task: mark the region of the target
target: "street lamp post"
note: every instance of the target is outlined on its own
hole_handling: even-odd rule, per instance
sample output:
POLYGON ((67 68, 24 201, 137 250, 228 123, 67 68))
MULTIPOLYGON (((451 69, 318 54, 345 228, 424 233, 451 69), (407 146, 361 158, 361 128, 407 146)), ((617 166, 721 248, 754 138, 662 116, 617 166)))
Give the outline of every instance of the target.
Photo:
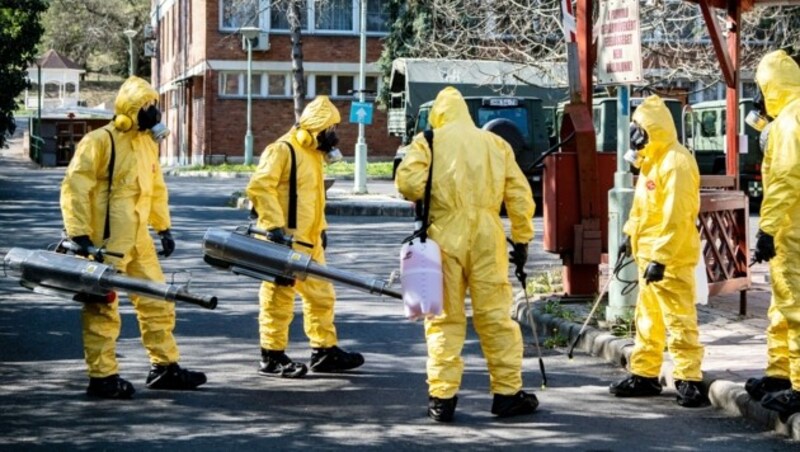
MULTIPOLYGON (((358 128, 358 139, 355 148, 355 159, 354 192, 360 194, 367 193, 366 175, 367 155, 367 145, 365 141, 365 127, 363 123, 359 121, 358 128)), ((360 55, 359 78, 359 102, 363 103, 365 100, 365 75, 366 53, 366 0, 360 0, 360 55)))
POLYGON ((248 165, 252 164, 253 158, 253 150, 254 142, 251 123, 252 111, 252 48, 253 40, 259 36, 261 30, 256 27, 242 27, 240 32, 246 42, 247 54, 247 80, 246 84, 247 96, 246 119, 247 128, 245 138, 244 164, 248 165))
POLYGON ((137 36, 137 31, 132 29, 123 30, 123 34, 128 38, 129 46, 129 76, 134 75, 134 60, 133 41, 133 37, 137 36))

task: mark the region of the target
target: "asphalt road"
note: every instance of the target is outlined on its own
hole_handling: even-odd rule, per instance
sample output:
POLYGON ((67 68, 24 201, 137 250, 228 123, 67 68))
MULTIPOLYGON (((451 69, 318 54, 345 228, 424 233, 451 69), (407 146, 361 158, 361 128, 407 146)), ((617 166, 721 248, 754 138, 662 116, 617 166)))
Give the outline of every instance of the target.
MULTIPOLYGON (((165 272, 191 272, 193 291, 217 294, 220 305, 215 311, 179 304, 177 334, 184 366, 208 372, 209 383, 196 392, 150 391, 143 386, 149 363, 140 342, 135 316, 127 299, 122 302, 123 329, 117 346, 123 376, 132 381, 138 390, 133 401, 93 401, 83 395, 87 381, 82 355, 79 304, 28 292, 10 278, 0 278, 0 450, 168 450, 175 451, 295 449, 484 450, 490 449, 612 451, 763 451, 798 450, 796 445, 709 408, 688 410, 674 404, 674 391, 667 389, 662 397, 645 400, 622 400, 609 397, 607 385, 626 374, 596 358, 578 354, 571 362, 560 349, 545 356, 550 386, 542 392, 536 357, 528 344, 524 368, 526 387, 537 392, 542 403, 536 415, 508 420, 496 420, 489 412, 488 376, 477 339, 471 327, 464 351, 466 367, 455 423, 449 425, 435 424, 426 417, 425 348, 421 324, 405 321, 400 303, 338 287, 337 324, 342 348, 363 352, 367 363, 356 372, 337 375, 310 374, 300 381, 258 377, 257 282, 212 269, 202 262, 199 242, 208 226, 234 226, 246 221, 246 213, 225 206, 228 196, 243 182, 170 177, 171 208, 178 251, 163 263, 165 272)), ((0 254, 15 246, 41 248, 58 239, 61 224, 57 195, 63 169, 38 170, 4 157, 0 161, 0 254)), ((329 217, 329 264, 351 270, 386 276, 396 267, 400 240, 411 230, 411 220, 329 217)), ((302 314, 298 307, 291 333, 289 355, 306 361, 311 353, 302 331, 302 314)), ((553 256, 533 252, 530 270, 557 264, 553 256)), ((175 280, 186 281, 188 274, 178 273, 175 280)))

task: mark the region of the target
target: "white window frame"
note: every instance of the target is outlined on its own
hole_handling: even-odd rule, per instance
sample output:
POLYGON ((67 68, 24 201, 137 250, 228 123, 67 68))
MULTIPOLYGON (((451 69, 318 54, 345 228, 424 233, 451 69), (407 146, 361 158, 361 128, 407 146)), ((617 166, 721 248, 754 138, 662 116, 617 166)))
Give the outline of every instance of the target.
MULTIPOLYGON (((352 0, 353 27, 349 30, 339 30, 317 29, 315 25, 316 19, 316 2, 313 0, 307 0, 306 4, 307 22, 306 27, 302 28, 302 32, 311 35, 334 36, 356 36, 360 34, 360 0, 352 0)), ((261 23, 263 24, 262 29, 266 30, 270 33, 279 34, 289 34, 289 29, 273 29, 271 22, 271 8, 272 4, 271 0, 259 0, 262 2, 267 2, 267 6, 262 10, 261 23)), ((387 36, 389 32, 373 31, 367 30, 366 35, 372 37, 378 37, 387 36)), ((220 12, 220 24, 223 17, 220 12)), ((223 0, 219 3, 222 5, 223 0)))
MULTIPOLYGON (((258 4, 259 16, 257 26, 262 30, 269 30, 269 12, 270 0, 255 0, 258 4)), ((225 33, 237 33, 240 29, 240 27, 225 27, 223 22, 224 6, 226 0, 219 0, 218 7, 218 31, 225 33)))

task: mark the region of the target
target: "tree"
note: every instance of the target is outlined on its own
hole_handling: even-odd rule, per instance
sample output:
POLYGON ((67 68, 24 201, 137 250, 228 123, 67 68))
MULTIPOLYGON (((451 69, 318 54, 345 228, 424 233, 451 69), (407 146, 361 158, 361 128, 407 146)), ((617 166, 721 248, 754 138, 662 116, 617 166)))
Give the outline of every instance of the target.
MULTIPOLYGON (((381 63, 385 81, 389 74, 391 59, 400 56, 412 56, 432 58, 487 59, 523 63, 547 72, 554 62, 566 62, 566 49, 561 19, 560 0, 436 0, 434 9, 425 1, 393 1, 392 12, 395 22, 386 43, 381 63)), ((722 75, 698 4, 679 0, 651 0, 640 4, 644 67, 664 69, 650 72, 647 81, 654 88, 666 85, 675 80, 700 81, 710 84, 722 81, 722 75)), ((742 68, 754 68, 758 60, 766 51, 776 48, 792 48, 800 50, 800 33, 795 32, 800 26, 800 6, 762 6, 742 15, 742 68)), ((714 9, 721 30, 726 30, 723 11, 714 9)), ((594 16, 599 8, 595 1, 594 16)))
POLYGON ((144 58, 144 25, 149 23, 150 0, 49 0, 49 10, 43 16, 45 31, 40 52, 52 48, 67 56, 88 70, 95 72, 113 73, 128 76, 129 42, 122 32, 127 29, 133 29, 139 33, 133 38, 135 52, 134 61, 137 75, 146 77, 150 75, 149 59, 144 58))
POLYGON ((381 55, 377 63, 382 73, 383 81, 381 91, 378 96, 379 102, 384 105, 390 105, 389 78, 391 74, 392 63, 396 58, 424 56, 424 48, 417 45, 430 39, 432 31, 432 6, 430 2, 421 1, 392 0, 388 2, 390 29, 385 39, 381 55))
POLYGON ((6 135, 15 132, 16 127, 14 115, 17 105, 15 98, 28 86, 27 77, 27 69, 34 60, 36 48, 43 31, 40 21, 40 14, 46 10, 46 4, 40 0, 0 0, 0 87, 0 147, 4 147, 6 143, 6 135))

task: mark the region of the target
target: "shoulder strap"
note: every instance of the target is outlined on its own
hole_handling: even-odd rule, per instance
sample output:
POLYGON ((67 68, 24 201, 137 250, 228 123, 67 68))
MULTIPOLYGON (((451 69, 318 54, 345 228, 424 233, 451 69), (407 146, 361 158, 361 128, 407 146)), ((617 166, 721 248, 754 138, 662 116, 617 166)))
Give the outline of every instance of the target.
POLYGON ((111 191, 113 180, 115 161, 115 142, 112 133, 107 129, 103 129, 108 133, 111 145, 111 151, 108 169, 108 193, 106 214, 103 238, 104 241, 110 237, 110 211, 111 191))
POLYGON ((428 176, 426 183, 423 199, 415 202, 415 222, 420 223, 420 228, 414 232, 411 236, 405 238, 402 243, 410 242, 415 238, 419 237, 421 242, 425 242, 427 238, 427 230, 429 226, 430 203, 432 184, 432 174, 434 149, 433 144, 433 131, 429 129, 424 132, 424 136, 431 152, 431 157, 428 176))
POLYGON ((289 229, 297 229, 297 178, 296 157, 296 153, 292 145, 287 141, 283 141, 289 148, 291 152, 291 163, 289 185, 289 195, 288 216, 287 225, 289 229))

